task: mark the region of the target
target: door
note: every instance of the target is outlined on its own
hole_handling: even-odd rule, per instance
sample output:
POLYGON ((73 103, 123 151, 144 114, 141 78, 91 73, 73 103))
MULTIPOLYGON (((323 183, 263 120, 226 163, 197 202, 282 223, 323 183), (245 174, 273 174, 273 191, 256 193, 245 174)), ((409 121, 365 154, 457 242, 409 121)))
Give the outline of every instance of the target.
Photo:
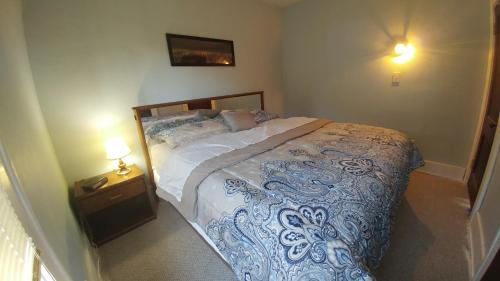
POLYGON ((495 40, 492 78, 486 111, 479 141, 478 147, 473 164, 471 174, 467 184, 468 186, 470 202, 472 207, 478 194, 479 188, 484 175, 485 169, 487 164, 497 125, 500 107, 500 38, 499 34, 500 26, 500 5, 497 5, 495 9, 495 23, 494 28, 495 40))

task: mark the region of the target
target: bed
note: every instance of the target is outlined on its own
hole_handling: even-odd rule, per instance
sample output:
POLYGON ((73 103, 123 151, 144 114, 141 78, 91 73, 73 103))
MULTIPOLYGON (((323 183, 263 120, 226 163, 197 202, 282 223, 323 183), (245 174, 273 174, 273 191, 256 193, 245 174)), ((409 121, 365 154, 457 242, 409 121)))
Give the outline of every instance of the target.
MULTIPOLYGON (((264 92, 254 92, 241 94, 135 107, 134 112, 151 182, 160 198, 171 203, 194 228, 231 267, 239 280, 375 280, 371 270, 377 268, 388 247, 394 215, 407 187, 410 171, 422 165, 422 159, 413 142, 404 134, 394 130, 358 124, 340 123, 322 119, 303 117, 279 118, 265 118, 256 127, 236 132, 222 131, 185 141, 173 148, 167 141, 151 141, 151 132, 158 132, 145 125, 154 115, 168 107, 176 107, 180 111, 232 107, 258 106, 262 113, 264 109, 264 92), (248 100, 239 104, 236 99, 248 100)), ((194 129, 213 124, 205 119, 200 126, 197 122, 188 124, 194 129)))

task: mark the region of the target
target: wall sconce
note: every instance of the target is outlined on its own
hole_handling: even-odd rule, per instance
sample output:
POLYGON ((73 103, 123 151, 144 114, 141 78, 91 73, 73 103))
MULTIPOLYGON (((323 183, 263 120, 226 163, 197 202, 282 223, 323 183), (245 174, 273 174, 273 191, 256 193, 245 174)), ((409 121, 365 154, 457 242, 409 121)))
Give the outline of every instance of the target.
POLYGON ((413 57, 415 53, 415 48, 412 43, 404 42, 397 42, 394 48, 394 54, 392 60, 395 63, 399 64, 403 64, 411 60, 413 57))

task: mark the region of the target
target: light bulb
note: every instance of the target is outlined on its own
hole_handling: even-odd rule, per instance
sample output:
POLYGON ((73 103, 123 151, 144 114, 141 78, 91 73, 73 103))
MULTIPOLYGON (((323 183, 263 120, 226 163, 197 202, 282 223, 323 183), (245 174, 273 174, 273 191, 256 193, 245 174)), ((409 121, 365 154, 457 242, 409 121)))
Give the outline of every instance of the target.
POLYGON ((392 58, 393 62, 400 64, 406 63, 412 59, 416 51, 414 46, 410 43, 405 44, 403 43, 398 43, 394 48, 394 50, 395 56, 392 58))

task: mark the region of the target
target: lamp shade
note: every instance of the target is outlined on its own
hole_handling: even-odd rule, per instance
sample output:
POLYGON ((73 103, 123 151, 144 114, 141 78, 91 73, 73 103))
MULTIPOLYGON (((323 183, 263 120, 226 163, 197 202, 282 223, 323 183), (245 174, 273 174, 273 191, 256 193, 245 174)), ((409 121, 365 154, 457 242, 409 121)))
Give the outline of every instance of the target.
POLYGON ((105 142, 105 146, 107 157, 107 158, 111 160, 118 159, 122 158, 126 156, 131 152, 129 148, 122 138, 116 137, 118 138, 113 138, 108 140, 105 142))

